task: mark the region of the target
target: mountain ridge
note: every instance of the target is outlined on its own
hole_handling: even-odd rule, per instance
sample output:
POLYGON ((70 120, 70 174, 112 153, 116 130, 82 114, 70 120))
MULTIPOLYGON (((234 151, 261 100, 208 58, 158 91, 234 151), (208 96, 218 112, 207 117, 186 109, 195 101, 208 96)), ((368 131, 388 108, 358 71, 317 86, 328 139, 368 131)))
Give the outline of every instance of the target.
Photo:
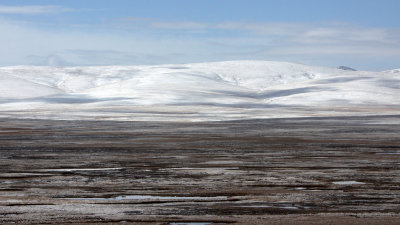
POLYGON ((31 106, 30 110, 48 110, 55 114, 62 109, 73 110, 89 118, 92 117, 85 110, 93 111, 100 108, 109 110, 119 108, 133 111, 139 107, 158 107, 167 110, 174 110, 172 106, 185 106, 185 110, 191 110, 197 107, 206 112, 221 109, 220 116, 227 112, 232 113, 240 112, 240 116, 252 118, 252 114, 245 111, 256 110, 261 111, 271 107, 286 109, 291 107, 312 108, 334 108, 347 107, 353 109, 363 107, 396 107, 400 105, 400 101, 397 97, 400 93, 400 78, 394 70, 381 72, 354 71, 305 65, 285 62, 265 61, 226 61, 206 63, 153 65, 137 66, 64 67, 32 66, 0 67, 0 76, 2 80, 0 86, 0 112, 5 112, 8 108, 23 111, 26 105, 31 106))

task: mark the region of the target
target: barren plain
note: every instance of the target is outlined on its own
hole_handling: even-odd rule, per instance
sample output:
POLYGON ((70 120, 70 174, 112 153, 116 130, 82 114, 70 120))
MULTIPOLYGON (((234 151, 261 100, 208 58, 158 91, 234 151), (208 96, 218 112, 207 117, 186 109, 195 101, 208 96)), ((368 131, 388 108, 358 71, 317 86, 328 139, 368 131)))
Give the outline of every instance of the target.
POLYGON ((362 117, 339 117, 249 120, 216 122, 136 122, 114 121, 75 121, 20 119, 0 119, 0 224, 6 224, 68 224, 72 223, 99 224, 125 223, 146 224, 352 224, 400 224, 400 116, 366 116, 362 117))

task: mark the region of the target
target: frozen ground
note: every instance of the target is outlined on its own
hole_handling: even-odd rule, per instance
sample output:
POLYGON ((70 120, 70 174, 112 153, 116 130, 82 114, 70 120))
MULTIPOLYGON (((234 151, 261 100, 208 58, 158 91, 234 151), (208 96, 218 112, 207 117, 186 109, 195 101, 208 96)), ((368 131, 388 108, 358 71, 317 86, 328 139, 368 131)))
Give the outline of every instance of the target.
POLYGON ((0 224, 6 224, 178 224, 341 224, 400 224, 400 154, 387 154, 400 151, 400 116, 376 116, 371 117, 338 117, 248 120, 242 121, 196 122, 74 121, 11 119, 0 119, 0 224), (392 124, 376 123, 381 121, 397 121, 392 124))
POLYGON ((195 121, 287 117, 349 115, 370 115, 397 114, 400 110, 400 74, 398 69, 382 72, 352 71, 303 65, 283 62, 257 61, 230 61, 224 62, 172 65, 144 66, 73 67, 44 67, 22 66, 0 68, 0 116, 5 117, 61 119, 144 120, 195 121))

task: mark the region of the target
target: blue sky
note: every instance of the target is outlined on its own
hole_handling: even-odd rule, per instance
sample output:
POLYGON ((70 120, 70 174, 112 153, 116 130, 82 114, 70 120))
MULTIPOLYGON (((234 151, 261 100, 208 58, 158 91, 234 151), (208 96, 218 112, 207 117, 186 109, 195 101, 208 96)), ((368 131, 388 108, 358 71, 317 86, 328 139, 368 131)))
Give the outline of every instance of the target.
POLYGON ((400 1, 396 0, 251 0, 83 0, 24 1, 0 1, 0 66, 25 64, 34 65, 115 65, 181 63, 247 59, 285 61, 333 67, 344 65, 367 70, 380 70, 400 67, 400 1))

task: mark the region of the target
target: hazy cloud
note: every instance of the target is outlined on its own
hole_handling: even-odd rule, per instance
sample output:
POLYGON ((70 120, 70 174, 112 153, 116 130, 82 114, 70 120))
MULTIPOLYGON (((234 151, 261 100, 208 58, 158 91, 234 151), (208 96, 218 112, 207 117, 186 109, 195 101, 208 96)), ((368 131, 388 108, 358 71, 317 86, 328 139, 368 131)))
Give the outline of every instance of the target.
POLYGON ((8 6, 0 5, 0 14, 45 14, 60 13, 70 11, 72 9, 61 6, 53 5, 39 5, 19 6, 8 6))
MULTIPOLYGON (((376 65, 378 60, 383 70, 392 67, 399 67, 400 55, 400 31, 395 29, 356 26, 351 24, 337 23, 320 24, 260 22, 234 22, 206 23, 190 21, 181 22, 165 21, 149 18, 138 18, 130 17, 100 24, 65 27, 61 30, 51 29, 40 29, 40 26, 32 26, 22 23, 0 18, 0 50, 0 62, 4 65, 27 64, 46 65, 94 65, 175 63, 228 60, 251 59, 288 61, 332 66, 345 65, 361 68, 376 65)), ((48 8, 29 10, 38 13, 60 12, 67 9, 47 6, 48 8)), ((23 11, 14 9, 14 13, 23 11)), ((7 11, 0 6, 0 10, 7 11)))
POLYGON ((208 28, 207 24, 202 23, 190 22, 153 22, 149 25, 151 25, 151 27, 156 28, 167 29, 182 30, 191 29, 189 30, 196 29, 204 29, 208 28))

